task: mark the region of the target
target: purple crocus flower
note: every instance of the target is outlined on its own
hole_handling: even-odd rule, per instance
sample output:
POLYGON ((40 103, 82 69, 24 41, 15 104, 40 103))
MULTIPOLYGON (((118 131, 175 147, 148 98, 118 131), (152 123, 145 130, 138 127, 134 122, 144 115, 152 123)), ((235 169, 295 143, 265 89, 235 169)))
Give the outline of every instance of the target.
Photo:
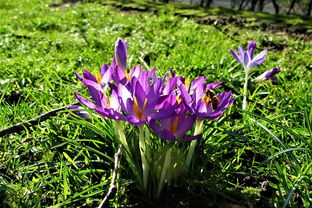
POLYGON ((233 49, 230 49, 230 51, 235 59, 243 66, 244 66, 245 71, 248 72, 254 67, 264 62, 266 58, 265 55, 268 51, 269 50, 264 50, 260 53, 254 56, 254 51, 256 47, 256 43, 255 41, 251 41, 248 45, 248 50, 245 51, 242 47, 239 46, 237 54, 233 49))
POLYGON ((151 129, 157 134, 163 138, 170 141, 187 141, 194 140, 199 138, 203 135, 201 134, 196 135, 189 137, 184 137, 187 132, 192 128, 194 124, 196 119, 196 115, 190 113, 184 102, 176 103, 178 102, 174 96, 173 95, 172 103, 169 105, 172 106, 178 105, 178 106, 172 114, 168 117, 160 119, 159 118, 157 123, 157 119, 153 118, 149 119, 148 123, 151 129))
MULTIPOLYGON (((101 71, 100 72, 95 70, 93 75, 91 72, 90 72, 86 70, 83 70, 83 76, 82 76, 77 73, 75 73, 78 79, 87 86, 91 86, 96 89, 103 91, 105 91, 108 85, 108 84, 112 79, 112 75, 115 68, 115 64, 114 59, 112 63, 110 66, 109 66, 105 64, 101 67, 101 71)), ((89 89, 90 94, 92 94, 92 91, 91 93, 89 89)))
POLYGON ((128 120, 125 116, 120 113, 120 106, 118 100, 116 89, 112 89, 109 99, 106 94, 108 87, 110 87, 110 82, 112 79, 112 74, 115 67, 114 59, 111 66, 103 65, 100 73, 96 72, 95 71, 95 75, 94 75, 88 71, 84 70, 83 73, 83 77, 76 73, 76 75, 82 83, 84 83, 87 87, 92 100, 87 99, 83 97, 77 93, 75 93, 76 98, 84 105, 89 108, 95 110, 100 114, 109 118, 117 120, 128 120))
POLYGON ((280 73, 280 68, 273 68, 273 69, 265 71, 265 72, 256 78, 255 77, 255 81, 261 82, 262 81, 267 81, 272 80, 274 83, 276 80, 275 73, 276 75, 279 71, 280 73))
POLYGON ((197 117, 197 119, 215 119, 221 116, 224 111, 233 103, 234 99, 231 97, 232 93, 231 91, 227 92, 222 92, 217 94, 212 90, 222 84, 222 82, 218 82, 209 84, 205 84, 205 77, 200 77, 192 82, 189 91, 182 83, 179 87, 182 97, 195 114, 197 117))
POLYGON ((137 76, 132 76, 131 80, 127 86, 120 84, 117 87, 118 97, 121 107, 122 111, 126 114, 129 122, 135 125, 142 125, 151 117, 156 119, 166 117, 172 113, 172 110, 157 110, 156 106, 158 103, 161 94, 160 90, 163 84, 162 80, 157 78, 153 70, 151 72, 143 71, 139 72, 137 76))

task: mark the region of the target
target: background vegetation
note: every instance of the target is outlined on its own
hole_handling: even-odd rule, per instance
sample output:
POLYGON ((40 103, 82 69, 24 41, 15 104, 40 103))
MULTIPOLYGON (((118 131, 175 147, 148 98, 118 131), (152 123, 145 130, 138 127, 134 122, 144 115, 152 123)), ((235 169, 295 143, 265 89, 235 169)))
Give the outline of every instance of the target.
MULTIPOLYGON (((312 207, 311 168, 312 162, 311 143, 312 104, 311 78, 312 62, 311 55, 312 43, 310 39, 269 31, 263 32, 260 27, 250 31, 250 27, 225 25, 219 27, 197 23, 187 17, 197 18, 196 14, 202 12, 201 8, 183 8, 182 17, 176 13, 181 7, 173 5, 164 5, 156 11, 147 9, 142 12, 142 4, 137 2, 127 3, 128 9, 120 6, 115 2, 72 2, 28 0, 12 1, 0 0, 0 129, 35 117, 47 111, 75 102, 73 91, 82 92, 83 87, 74 76, 74 71, 81 72, 83 68, 91 71, 97 69, 104 63, 110 63, 117 37, 123 37, 129 44, 129 54, 134 56, 130 66, 143 61, 148 66, 155 66, 161 75, 171 67, 179 74, 192 78, 206 74, 210 82, 224 81, 223 90, 234 92, 236 100, 232 108, 227 111, 219 125, 206 126, 204 138, 200 140, 193 172, 183 181, 168 188, 160 201, 153 201, 141 198, 125 162, 122 161, 119 179, 119 190, 117 196, 111 200, 111 205, 123 207, 127 205, 137 206, 208 207, 242 206, 247 207, 280 207, 286 205, 293 207, 312 207), (270 50, 265 63, 254 72, 253 78, 272 67, 281 67, 283 71, 278 74, 276 83, 252 83, 250 90, 248 112, 240 111, 242 97, 243 71, 230 54, 229 49, 244 46, 251 40, 255 40, 260 48, 270 50)), ((100 123, 95 120, 85 121, 63 112, 39 125, 26 129, 21 133, 10 134, 0 137, 0 207, 46 207, 50 206, 87 207, 96 207, 108 190, 115 146, 112 139, 115 135, 108 123, 100 123)), ((255 13, 256 18, 263 13, 255 13)), ((297 26, 297 21, 289 26, 297 26)))

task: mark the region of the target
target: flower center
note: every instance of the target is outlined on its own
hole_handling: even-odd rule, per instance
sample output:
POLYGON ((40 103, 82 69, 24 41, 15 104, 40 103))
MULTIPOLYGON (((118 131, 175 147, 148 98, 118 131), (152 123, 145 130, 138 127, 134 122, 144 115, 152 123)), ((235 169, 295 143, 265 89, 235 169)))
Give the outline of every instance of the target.
POLYGON ((133 102, 134 100, 133 109, 134 111, 136 116, 139 120, 143 120, 145 110, 147 105, 148 100, 146 97, 143 104, 142 110, 139 109, 139 105, 136 97, 134 95, 133 102))

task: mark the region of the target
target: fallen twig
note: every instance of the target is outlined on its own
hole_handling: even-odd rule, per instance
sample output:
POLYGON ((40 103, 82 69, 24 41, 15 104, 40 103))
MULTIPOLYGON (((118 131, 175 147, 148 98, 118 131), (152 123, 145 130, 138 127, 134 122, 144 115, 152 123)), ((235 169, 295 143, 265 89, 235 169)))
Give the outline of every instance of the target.
POLYGON ((114 158, 115 158, 114 162, 114 166, 113 173, 110 186, 108 191, 101 203, 98 207, 98 208, 102 208, 104 205, 108 203, 109 199, 113 198, 115 195, 117 191, 116 181, 117 179, 117 175, 119 164, 120 159, 122 155, 121 150, 122 152, 122 147, 120 144, 117 151, 115 154, 114 158))
MULTIPOLYGON (((35 125, 37 125, 41 122, 46 120, 52 116, 54 116, 60 111, 68 109, 66 108, 72 105, 67 105, 69 106, 65 106, 55 109, 54 109, 38 116, 38 117, 28 120, 24 122, 19 123, 4 129, 0 130, 0 137, 9 134, 14 133, 18 133, 25 129, 35 125)), ((77 105, 78 103, 79 102, 72 104, 73 105, 77 105)))

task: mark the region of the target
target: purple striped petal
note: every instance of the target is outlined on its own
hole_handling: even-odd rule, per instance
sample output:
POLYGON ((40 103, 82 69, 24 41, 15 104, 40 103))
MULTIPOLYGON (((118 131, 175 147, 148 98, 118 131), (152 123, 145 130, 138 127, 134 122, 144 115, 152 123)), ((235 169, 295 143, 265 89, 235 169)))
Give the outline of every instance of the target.
POLYGON ((97 113, 106 117, 109 118, 116 120, 122 120, 126 121, 127 119, 127 117, 117 112, 112 109, 106 108, 102 108, 96 107, 95 109, 97 113))
POLYGON ((96 77, 88 71, 87 70, 83 70, 83 75, 85 78, 94 82, 97 82, 96 77))
POLYGON ((77 99, 84 105, 89 108, 94 109, 97 107, 94 102, 91 101, 85 98, 84 98, 77 93, 74 93, 77 99))
POLYGON ((211 90, 212 90, 219 86, 224 82, 220 81, 219 82, 215 82, 213 83, 207 84, 206 88, 210 89, 211 90))
POLYGON ((115 56, 117 64, 123 71, 126 71, 127 67, 127 43, 121 39, 119 37, 116 43, 115 50, 115 56))
POLYGON ((253 58, 254 50, 256 47, 256 42, 255 41, 251 41, 248 45, 248 52, 251 59, 253 58))
POLYGON ((66 108, 70 110, 76 110, 74 111, 72 112, 80 117, 90 119, 91 117, 91 116, 88 112, 84 110, 84 108, 78 105, 72 105, 66 108))
POLYGON ((238 54, 232 49, 230 49, 230 51, 235 59, 242 65, 243 65, 243 63, 238 54))

